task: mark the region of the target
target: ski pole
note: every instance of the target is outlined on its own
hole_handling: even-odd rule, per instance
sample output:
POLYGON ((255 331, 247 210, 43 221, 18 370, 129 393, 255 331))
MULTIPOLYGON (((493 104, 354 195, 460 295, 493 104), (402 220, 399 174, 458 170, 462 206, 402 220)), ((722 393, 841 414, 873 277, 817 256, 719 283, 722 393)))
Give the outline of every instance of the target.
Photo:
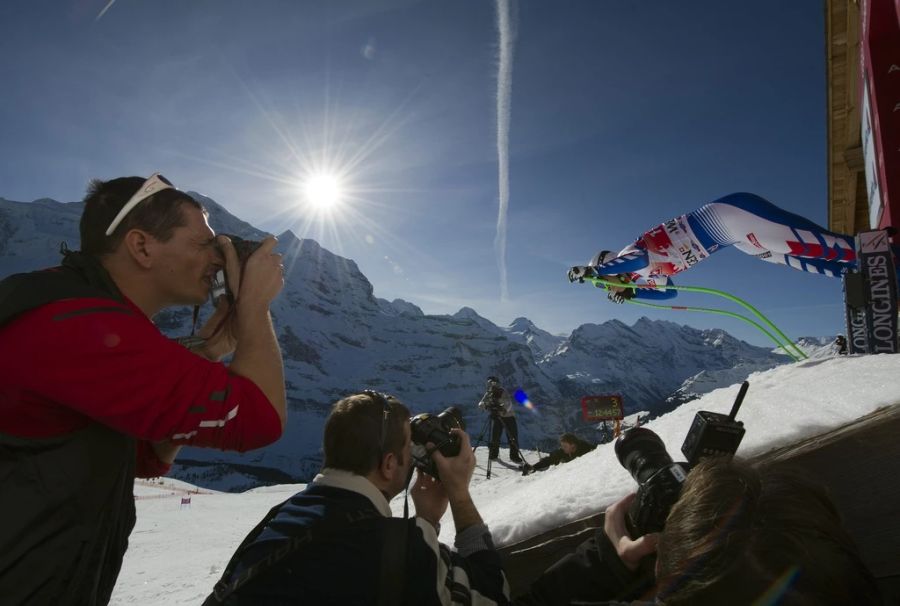
MULTIPOLYGON (((806 354, 795 345, 780 329, 758 310, 747 302, 740 298, 723 291, 704 287, 678 286, 671 284, 653 286, 633 283, 619 283, 611 282, 599 277, 584 277, 595 285, 600 284, 605 286, 630 288, 634 290, 641 288, 649 288, 704 293, 722 297, 740 305, 752 313, 784 341, 783 343, 774 338, 775 342, 787 352, 790 345, 796 355, 788 354, 796 360, 808 358, 806 354)), ((736 314, 732 317, 744 317, 736 314)), ((762 331, 771 337, 767 331, 762 331)))

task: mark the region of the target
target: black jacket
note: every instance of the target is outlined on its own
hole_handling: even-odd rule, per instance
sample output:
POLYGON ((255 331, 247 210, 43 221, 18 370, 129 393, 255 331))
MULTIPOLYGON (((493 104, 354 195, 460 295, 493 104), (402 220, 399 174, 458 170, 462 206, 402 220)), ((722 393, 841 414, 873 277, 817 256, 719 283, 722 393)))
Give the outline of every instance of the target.
POLYGON ((583 440, 576 438, 576 448, 574 453, 570 455, 560 448, 554 451, 547 456, 539 460, 532 468, 534 471, 544 470, 552 466, 571 461, 595 449, 597 447, 583 440))
POLYGON ((614 548, 602 529, 598 529, 593 537, 584 542, 572 553, 559 560, 538 577, 530 587, 529 592, 514 599, 513 604, 517 606, 534 606, 605 605, 609 606, 633 600, 653 600, 654 590, 654 578, 652 572, 652 564, 648 561, 645 566, 648 571, 633 572, 626 568, 619 558, 614 548))
MULTIPOLYGON (((386 581, 381 563, 392 559, 382 546, 391 539, 388 534, 405 524, 406 546, 389 576, 405 575, 394 604, 416 606, 464 604, 489 606, 508 603, 508 587, 501 566, 499 554, 493 549, 488 531, 483 525, 478 540, 466 548, 460 545, 460 532, 457 536, 458 553, 438 542, 436 533, 429 523, 419 518, 404 519, 384 517, 390 510, 380 511, 370 498, 339 478, 330 485, 313 483, 274 509, 260 531, 251 533, 229 563, 219 587, 234 583, 267 558, 274 558, 293 541, 304 541, 284 557, 252 574, 253 578, 223 602, 229 606, 278 606, 290 604, 349 606, 376 605, 383 589, 381 583, 386 581)), ((209 598, 205 604, 219 603, 209 598)))
MULTIPOLYGON (((91 605, 108 603, 127 547, 128 537, 135 523, 133 492, 136 440, 94 423, 75 433, 49 438, 26 438, 0 433, 0 509, 3 519, 0 525, 0 594, 3 604, 91 605)), ((0 326, 27 310, 64 298, 87 296, 118 299, 120 294, 99 264, 87 257, 74 253, 67 256, 61 268, 12 276, 0 282, 0 326)))

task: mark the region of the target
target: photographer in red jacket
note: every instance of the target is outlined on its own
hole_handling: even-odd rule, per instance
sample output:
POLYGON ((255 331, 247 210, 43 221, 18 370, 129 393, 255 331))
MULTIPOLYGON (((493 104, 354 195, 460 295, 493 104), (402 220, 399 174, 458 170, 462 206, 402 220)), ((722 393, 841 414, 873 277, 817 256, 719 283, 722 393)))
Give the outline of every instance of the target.
POLYGON ((282 361, 268 307, 284 285, 280 255, 271 253, 277 241, 270 237, 241 265, 228 237, 215 237, 202 206, 157 173, 149 178, 129 177, 91 183, 80 222, 81 252, 66 252, 61 267, 11 276, 0 282, 0 506, 0 595, 4 604, 107 604, 114 586, 135 520, 133 479, 166 474, 181 444, 242 451, 262 447, 279 439, 285 423, 286 407, 282 361), (215 274, 224 266, 234 301, 223 297, 191 350, 163 336, 150 319, 167 306, 204 304, 215 274), (233 352, 229 366, 217 361, 233 352))

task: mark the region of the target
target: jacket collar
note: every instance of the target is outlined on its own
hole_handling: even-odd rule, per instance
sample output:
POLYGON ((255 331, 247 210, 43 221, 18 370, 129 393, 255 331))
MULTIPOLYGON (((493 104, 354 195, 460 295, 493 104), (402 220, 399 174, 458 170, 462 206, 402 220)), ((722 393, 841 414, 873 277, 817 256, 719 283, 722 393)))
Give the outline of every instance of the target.
POLYGON ((382 493, 366 478, 348 471, 334 468, 325 468, 313 479, 312 484, 337 488, 354 492, 367 497, 384 517, 393 517, 388 501, 382 493))
POLYGON ((107 292, 115 298, 121 300, 125 298, 109 274, 103 266, 99 259, 92 255, 86 254, 79 251, 69 251, 67 250, 63 252, 64 256, 62 266, 72 269, 81 274, 89 285, 107 292))

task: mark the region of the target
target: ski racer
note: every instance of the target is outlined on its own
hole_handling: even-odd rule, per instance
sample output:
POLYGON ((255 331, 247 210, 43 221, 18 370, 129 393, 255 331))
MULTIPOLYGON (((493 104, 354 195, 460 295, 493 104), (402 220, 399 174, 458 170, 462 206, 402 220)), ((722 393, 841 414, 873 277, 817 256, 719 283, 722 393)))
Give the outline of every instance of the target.
MULTIPOLYGON (((569 282, 583 282, 585 278, 601 277, 610 282, 644 285, 644 288, 605 286, 610 300, 618 304, 633 298, 655 300, 676 297, 676 290, 664 288, 674 283, 669 278, 692 267, 718 250, 730 246, 765 261, 785 265, 803 271, 836 277, 858 267, 853 237, 829 231, 807 219, 783 210, 761 197, 750 193, 734 193, 711 202, 694 211, 667 221, 651 229, 616 255, 606 249, 593 257, 586 266, 574 266, 568 272, 569 282)), ((894 246, 895 264, 900 272, 900 248, 894 246)))

